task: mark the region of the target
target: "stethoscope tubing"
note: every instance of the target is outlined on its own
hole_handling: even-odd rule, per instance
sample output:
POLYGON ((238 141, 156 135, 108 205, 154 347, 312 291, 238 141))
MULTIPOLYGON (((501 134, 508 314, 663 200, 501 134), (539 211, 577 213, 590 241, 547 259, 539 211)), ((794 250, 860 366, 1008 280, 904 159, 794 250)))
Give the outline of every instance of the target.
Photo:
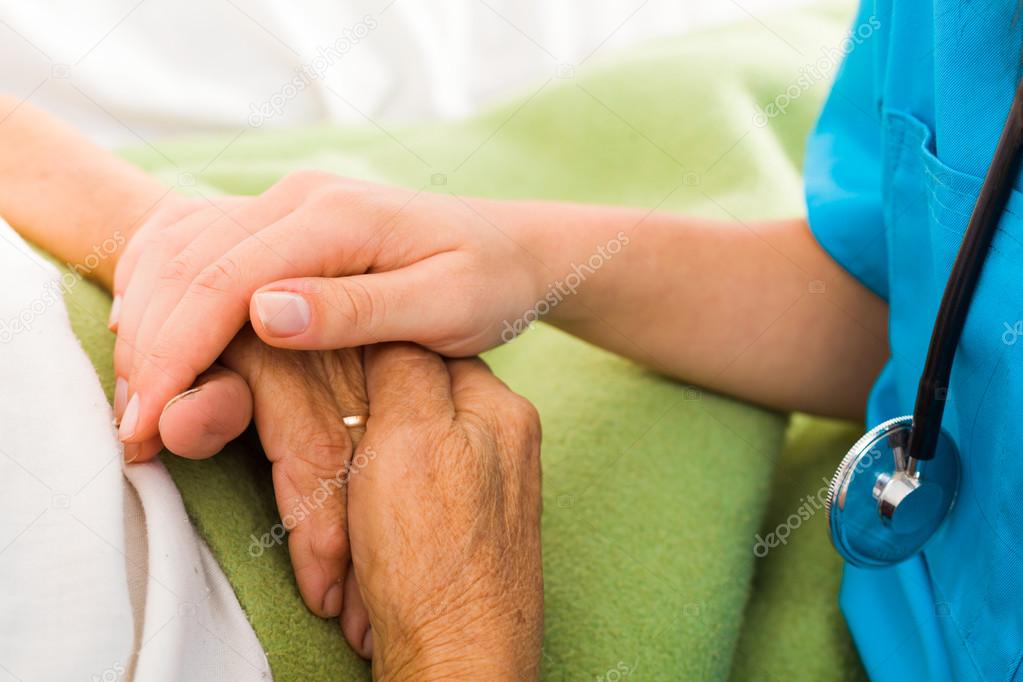
POLYGON ((1020 151, 1023 146, 1023 79, 1018 85, 1009 113, 946 285, 933 329, 924 368, 918 387, 908 447, 909 457, 913 460, 927 460, 933 457, 941 425, 954 358, 976 288, 992 241, 1012 190, 1019 166, 1020 151))

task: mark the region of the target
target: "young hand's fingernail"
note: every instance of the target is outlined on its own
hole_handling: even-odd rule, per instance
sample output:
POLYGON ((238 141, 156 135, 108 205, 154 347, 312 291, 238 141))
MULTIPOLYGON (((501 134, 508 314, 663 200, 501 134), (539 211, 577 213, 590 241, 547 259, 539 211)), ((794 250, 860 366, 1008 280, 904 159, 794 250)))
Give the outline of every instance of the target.
POLYGON ((118 434, 119 439, 123 441, 131 437, 134 433, 137 425, 139 413, 139 398, 138 393, 134 393, 131 397, 126 406, 120 424, 118 434))
POLYGON ((368 628, 363 640, 362 651, 363 656, 367 659, 372 659, 373 655, 373 643, 372 628, 368 628))
POLYGON ((341 583, 335 583, 328 589, 323 600, 322 608, 324 617, 329 618, 335 617, 340 615, 342 606, 343 590, 341 583))
POLYGON ((263 326, 270 335, 280 337, 290 337, 301 333, 309 327, 311 317, 309 304, 301 295, 289 292, 268 291, 256 293, 254 299, 257 313, 263 326))
POLYGON ((122 298, 120 295, 116 295, 113 299, 108 320, 108 327, 111 331, 115 331, 119 320, 122 298))
POLYGON ((138 457, 141 450, 141 444, 133 443, 124 444, 123 451, 123 455, 125 464, 130 464, 138 457))
POLYGON ((123 377, 117 377, 115 385, 114 400, 114 412, 115 418, 119 424, 121 417, 125 409, 127 401, 128 382, 123 377))

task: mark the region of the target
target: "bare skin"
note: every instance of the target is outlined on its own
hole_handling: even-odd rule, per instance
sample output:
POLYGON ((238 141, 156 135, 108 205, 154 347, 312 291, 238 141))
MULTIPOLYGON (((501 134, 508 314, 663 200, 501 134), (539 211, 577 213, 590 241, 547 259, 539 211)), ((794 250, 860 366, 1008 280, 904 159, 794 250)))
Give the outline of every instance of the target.
POLYGON ((542 640, 543 594, 540 535, 540 431, 538 415, 529 402, 513 393, 477 359, 447 360, 412 344, 384 344, 366 348, 367 388, 374 411, 354 460, 370 462, 351 479, 349 492, 352 556, 371 622, 374 642, 384 654, 372 660, 375 679, 538 680, 542 640))
MULTIPOLYGON (((117 368, 137 406, 119 435, 127 443, 140 443, 156 436, 156 418, 166 401, 187 387, 249 320, 263 341, 281 348, 314 349, 345 347, 390 340, 411 340, 446 355, 472 355, 498 344, 506 327, 524 316, 580 263, 587 263, 605 244, 629 242, 549 312, 547 320, 589 341, 638 360, 668 374, 774 408, 845 417, 861 417, 870 385, 886 358, 886 305, 831 261, 800 219, 743 225, 608 207, 492 201, 423 194, 314 173, 289 176, 263 195, 243 201, 225 216, 219 208, 206 208, 166 227, 158 244, 168 245, 161 263, 148 266, 161 274, 142 283, 146 310, 138 316, 127 309, 118 330, 136 346, 134 354, 120 354, 117 368), (308 323, 303 330, 280 329, 280 321, 295 318, 300 306, 308 323)), ((128 273, 127 297, 136 285, 128 273)))
MULTIPOLYGON (((626 245, 548 312, 548 321, 594 343, 636 359, 670 375, 773 408, 861 418, 868 391, 886 356, 886 306, 834 263, 813 238, 804 220, 729 223, 610 207, 482 200, 424 194, 318 173, 293 174, 259 197, 230 200, 231 205, 182 208, 157 184, 121 163, 98 183, 81 177, 103 174, 89 154, 67 159, 71 130, 52 130, 9 100, 3 105, 14 112, 0 126, 0 144, 6 144, 0 172, 14 179, 0 188, 0 210, 26 235, 75 263, 117 228, 127 235, 128 251, 150 255, 145 269, 127 254, 112 286, 125 301, 117 332, 130 343, 115 364, 133 418, 122 420, 121 437, 132 456, 145 460, 158 450, 163 407, 214 363, 248 321, 264 343, 285 349, 330 349, 393 340, 410 340, 447 355, 470 355, 500 343, 504 326, 522 317, 581 264, 616 240, 626 245), (261 293, 296 294, 308 311, 306 327, 281 330, 261 293), (68 207, 93 200, 99 191, 115 197, 106 214, 68 220, 68 207), (53 243, 53 224, 72 230, 71 239, 53 243), (66 188, 66 205, 53 201, 55 184, 66 188), (147 221, 162 203, 167 211, 160 219, 147 221), (141 271, 158 273, 147 281, 135 281, 141 271), (23 139, 47 142, 26 148, 23 139), (139 233, 141 224, 160 226, 139 233)), ((230 388, 233 372, 212 376, 203 388, 213 397, 230 388)), ((241 422, 225 399, 210 400, 220 423, 241 422)), ((113 281, 115 258, 93 272, 101 282, 113 281)))
MULTIPOLYGON (((345 637, 356 651, 372 660, 377 679, 460 679, 470 671, 488 670, 492 679, 535 679, 542 633, 542 580, 539 537, 539 423, 534 410, 491 375, 482 363, 466 359, 453 365, 424 350, 398 346, 375 353, 369 390, 378 396, 367 431, 366 448, 352 455, 360 433, 339 426, 342 416, 368 413, 361 349, 305 353, 268 347, 248 330, 242 330, 215 364, 199 376, 193 389, 170 401, 159 415, 160 436, 174 452, 195 459, 215 454, 254 418, 264 448, 273 463, 274 488, 283 519, 325 482, 335 492, 289 530, 289 547, 299 588, 310 610, 324 617, 338 616, 345 637), (413 469, 436 480, 427 510, 417 479, 394 474, 413 469), (409 408, 404 402, 418 394, 408 388, 428 387, 430 411, 409 408), (462 557, 460 575, 434 570, 456 555, 462 557), (436 527, 450 528, 450 543, 436 544, 436 527), (493 556, 515 556, 502 570, 494 570, 493 556), (462 601, 438 596, 459 584, 462 601), (411 590, 408 575, 430 588, 411 590), (464 535, 466 519, 474 519, 475 531, 464 535), (433 508, 438 496, 449 501, 442 509, 433 508), (380 570, 380 566, 407 567, 402 570, 380 570), (485 525, 498 518, 503 526, 485 525)), ((184 214, 193 206, 33 107, 0 97, 0 143, 5 149, 0 165, 0 213, 23 234, 109 288, 123 248, 95 258, 95 245, 121 234, 120 245, 154 216, 184 214)), ((145 443, 147 458, 162 446, 159 437, 145 443)))
MULTIPOLYGON (((611 207, 463 199, 365 183, 315 172, 291 175, 259 197, 240 199, 230 207, 205 206, 178 220, 161 220, 162 228, 132 244, 113 289, 119 295, 129 288, 138 260, 130 255, 158 237, 166 248, 146 269, 160 272, 135 323, 121 325, 120 334, 134 339, 143 327, 160 331, 118 356, 117 371, 139 395, 139 418, 126 443, 141 443, 157 436, 157 423, 164 404, 209 366, 248 319, 264 342, 283 348, 338 348, 388 340, 411 340, 448 355, 473 354, 501 342, 503 323, 518 320, 573 270, 623 233, 630 243, 548 313, 548 322, 684 380, 777 409, 851 418, 862 417, 867 393, 886 356, 887 305, 852 278, 816 243, 804 220, 730 223, 611 207), (266 328, 252 299, 257 291, 297 292, 309 304, 311 321, 305 332, 279 337, 266 328), (200 342, 178 343, 196 327, 207 330, 200 342), (148 316, 168 323, 146 323, 148 316), (332 217, 345 215, 342 227, 332 217)), ((59 139, 46 145, 6 147, 0 171, 19 169, 14 181, 0 188, 0 204, 28 204, 25 218, 69 220, 53 201, 14 202, 16 196, 43 195, 55 172, 45 156, 59 157, 66 144, 59 139)), ((118 208, 134 232, 167 191, 133 169, 120 167, 116 179, 139 187, 118 208)), ((80 253, 110 235, 110 223, 92 220, 93 232, 80 235, 80 253)), ((56 178, 80 179, 89 170, 64 163, 56 178)), ((95 273, 99 281, 113 282, 109 261, 95 273)), ((84 198, 99 191, 83 183, 71 190, 84 198)), ((22 214, 8 212, 15 223, 22 214)))

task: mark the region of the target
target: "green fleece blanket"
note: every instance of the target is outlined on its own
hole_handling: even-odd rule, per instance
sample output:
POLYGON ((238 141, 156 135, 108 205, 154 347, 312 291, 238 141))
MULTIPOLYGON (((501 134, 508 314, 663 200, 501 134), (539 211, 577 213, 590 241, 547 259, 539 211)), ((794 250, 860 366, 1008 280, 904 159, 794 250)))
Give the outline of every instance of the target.
MULTIPOLYGON (((788 419, 658 375, 541 325, 486 358, 507 383, 538 405, 544 424, 544 551, 547 620, 542 675, 549 680, 861 679, 863 675, 836 605, 840 563, 827 544, 820 512, 792 528, 791 516, 807 503, 855 433, 848 426, 797 420, 784 443, 788 419), (787 541, 758 559, 755 539, 788 524, 787 541)), ((598 57, 541 85, 515 101, 466 121, 410 127, 333 127, 158 143, 124 154, 168 182, 208 192, 257 193, 293 169, 315 168, 433 191, 512 198, 521 197, 616 203, 727 218, 787 216, 803 212, 800 168, 804 139, 828 86, 825 81, 795 86, 827 45, 839 45, 846 17, 809 11, 665 39, 601 63, 598 57), (769 120, 756 110, 787 92, 787 111, 769 120)), ((283 544, 254 557, 249 544, 277 523, 268 466, 251 443, 237 442, 211 461, 194 462, 163 455, 194 522, 219 560, 266 651, 276 680, 368 679, 368 667, 347 649, 336 622, 319 621, 302 606, 283 544)), ((76 287, 68 302, 74 326, 110 395, 112 335, 104 327, 109 299, 95 289, 76 287)))

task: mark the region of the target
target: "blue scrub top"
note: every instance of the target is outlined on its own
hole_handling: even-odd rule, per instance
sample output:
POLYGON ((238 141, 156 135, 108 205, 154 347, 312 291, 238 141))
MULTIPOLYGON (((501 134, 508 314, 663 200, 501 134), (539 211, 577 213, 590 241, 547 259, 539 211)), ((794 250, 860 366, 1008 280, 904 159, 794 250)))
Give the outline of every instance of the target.
MULTIPOLYGON (((911 412, 940 298, 1019 81, 1023 3, 1015 0, 864 0, 843 51, 848 53, 808 145, 805 169, 809 224, 820 244, 847 270, 889 303, 891 357, 872 392, 868 408, 868 425, 911 412)), ((882 571, 845 567, 840 602, 867 671, 876 680, 1019 680, 1023 648, 1023 194, 1018 181, 993 242, 955 360, 943 427, 958 445, 964 462, 960 494, 947 522, 921 555, 882 571)))

